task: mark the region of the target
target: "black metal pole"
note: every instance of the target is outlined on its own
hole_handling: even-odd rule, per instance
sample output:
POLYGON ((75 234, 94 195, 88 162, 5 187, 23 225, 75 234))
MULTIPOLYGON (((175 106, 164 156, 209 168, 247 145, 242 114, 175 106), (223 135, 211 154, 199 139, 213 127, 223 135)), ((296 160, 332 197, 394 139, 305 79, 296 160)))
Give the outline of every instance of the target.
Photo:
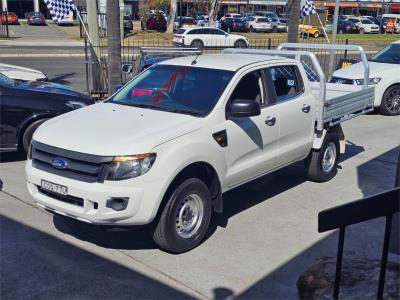
POLYGON ((180 14, 179 24, 179 28, 183 27, 182 26, 183 18, 182 20, 183 12, 183 0, 180 0, 180 12, 179 16, 180 14))
POLYGON ((335 300, 339 299, 339 291, 341 276, 341 270, 343 253, 345 234, 345 227, 340 227, 339 236, 336 266, 335 279, 334 286, 333 299, 335 300))
POLYGON ((386 217, 386 222, 384 240, 382 254, 381 265, 378 288, 377 299, 382 299, 383 295, 385 279, 386 269, 387 265, 387 261, 389 249, 390 236, 391 232, 392 218, 393 215, 389 215, 387 216, 386 217))

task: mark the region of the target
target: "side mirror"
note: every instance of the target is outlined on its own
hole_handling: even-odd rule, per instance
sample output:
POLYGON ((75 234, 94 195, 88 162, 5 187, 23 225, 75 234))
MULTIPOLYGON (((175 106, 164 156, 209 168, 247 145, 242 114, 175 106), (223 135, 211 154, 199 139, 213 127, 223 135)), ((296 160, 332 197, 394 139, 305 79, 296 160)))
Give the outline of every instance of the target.
POLYGON ((128 64, 124 64, 122 67, 122 72, 127 73, 131 73, 132 69, 132 65, 128 64))
POLYGON ((114 86, 114 92, 116 92, 122 88, 123 86, 123 84, 117 84, 115 85, 114 86))
POLYGON ((257 116, 261 114, 261 110, 260 105, 259 103, 253 100, 241 99, 236 99, 230 104, 227 110, 227 116, 231 118, 241 118, 248 117, 257 116))

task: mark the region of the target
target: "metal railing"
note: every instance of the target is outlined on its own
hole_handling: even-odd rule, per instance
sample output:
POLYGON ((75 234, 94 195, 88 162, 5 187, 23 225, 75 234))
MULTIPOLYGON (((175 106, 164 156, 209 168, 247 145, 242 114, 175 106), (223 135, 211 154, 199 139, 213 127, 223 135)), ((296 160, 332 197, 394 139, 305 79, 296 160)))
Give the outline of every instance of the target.
POLYGON ((333 299, 339 299, 339 295, 343 252, 345 237, 345 231, 347 226, 377 218, 382 217, 386 218, 381 264, 377 295, 377 299, 382 299, 384 288, 391 230, 393 215, 399 212, 400 194, 400 188, 398 187, 389 191, 346 204, 325 210, 320 212, 318 216, 318 231, 323 232, 339 228, 339 235, 337 255, 335 278, 334 284, 333 299))
POLYGON ((0 14, 0 37, 4 38, 8 38, 9 36, 9 31, 8 16, 8 12, 6 11, 1 11, 0 14))

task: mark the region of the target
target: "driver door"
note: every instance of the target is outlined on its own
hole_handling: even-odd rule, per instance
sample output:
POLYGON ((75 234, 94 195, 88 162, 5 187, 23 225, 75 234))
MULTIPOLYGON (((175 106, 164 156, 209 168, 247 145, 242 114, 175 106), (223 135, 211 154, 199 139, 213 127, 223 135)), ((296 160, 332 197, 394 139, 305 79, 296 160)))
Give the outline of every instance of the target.
POLYGON ((225 180, 228 186, 232 187, 257 177, 274 169, 278 164, 278 153, 279 125, 278 112, 276 106, 267 107, 268 96, 265 87, 265 73, 261 68, 247 73, 243 75, 232 92, 227 104, 227 108, 231 102, 237 99, 244 99, 257 101, 261 107, 261 114, 257 116, 240 118, 231 118, 226 121, 226 130, 228 142, 226 149, 225 157, 227 166, 227 172, 225 180))

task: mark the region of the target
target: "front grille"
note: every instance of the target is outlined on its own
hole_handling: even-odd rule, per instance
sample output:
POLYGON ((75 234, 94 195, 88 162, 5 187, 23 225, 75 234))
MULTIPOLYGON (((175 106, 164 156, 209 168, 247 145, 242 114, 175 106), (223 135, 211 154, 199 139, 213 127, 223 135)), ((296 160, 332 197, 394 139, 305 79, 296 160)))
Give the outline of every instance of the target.
POLYGON ((336 77, 332 77, 329 82, 331 83, 348 84, 354 85, 354 80, 350 79, 336 77))
POLYGON ((84 203, 84 199, 81 198, 68 195, 63 195, 54 193, 50 191, 44 189, 39 186, 38 185, 38 189, 40 193, 45 195, 51 198, 64 202, 83 207, 84 203))
POLYGON ((32 166, 36 168, 50 173, 69 178, 81 181, 93 183, 94 182, 103 182, 107 173, 108 167, 114 157, 109 157, 87 154, 63 149, 43 144, 36 141, 32 141, 32 166), (62 169, 53 167, 52 161, 56 158, 60 158, 67 163, 66 168, 62 169))

